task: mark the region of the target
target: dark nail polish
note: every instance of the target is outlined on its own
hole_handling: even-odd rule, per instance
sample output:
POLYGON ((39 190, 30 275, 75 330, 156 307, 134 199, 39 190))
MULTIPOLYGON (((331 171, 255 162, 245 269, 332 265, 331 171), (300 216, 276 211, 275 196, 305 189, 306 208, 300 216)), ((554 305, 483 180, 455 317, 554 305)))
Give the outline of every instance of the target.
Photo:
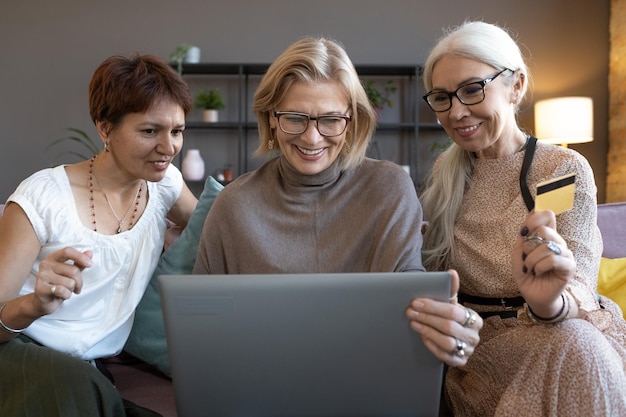
POLYGON ((536 274, 534 268, 533 268, 531 272, 531 273, 534 277, 536 274))
POLYGON ((521 236, 525 236, 529 233, 529 229, 525 226, 524 225, 520 232, 521 236))
POLYGON ((523 268, 523 273, 527 273, 528 271, 527 267, 524 265, 523 268))
POLYGON ((527 257, 527 255, 524 251, 522 254, 522 260, 525 261, 527 257))

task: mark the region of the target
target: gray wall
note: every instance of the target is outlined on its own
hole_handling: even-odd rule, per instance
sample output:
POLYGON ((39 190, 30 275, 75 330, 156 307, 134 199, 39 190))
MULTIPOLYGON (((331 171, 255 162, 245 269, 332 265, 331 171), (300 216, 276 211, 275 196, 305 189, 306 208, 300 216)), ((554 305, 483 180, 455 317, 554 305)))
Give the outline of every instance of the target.
MULTIPOLYGON (((306 1, 282 0, 180 0, 176 2, 153 0, 115 0, 96 2, 81 0, 3 2, 0 14, 0 172, 0 200, 4 201, 22 179, 39 169, 54 164, 57 152, 43 150, 49 142, 65 134, 64 128, 70 126, 81 128, 96 136, 88 114, 87 85, 94 69, 106 56, 136 52, 151 53, 165 57, 180 43, 187 42, 201 46, 203 62, 270 62, 289 44, 307 33, 328 35, 343 41, 355 64, 420 64, 444 27, 455 25, 466 19, 481 19, 507 26, 516 31, 520 42, 528 49, 529 64, 534 76, 534 93, 531 100, 564 95, 588 95, 595 99, 595 142, 573 147, 588 158, 596 174, 600 201, 604 201, 606 167, 608 102, 609 0, 532 0, 520 1, 498 0, 387 0, 379 2, 358 0, 306 1)), ((533 129, 532 101, 521 116, 521 122, 528 129, 533 129)))

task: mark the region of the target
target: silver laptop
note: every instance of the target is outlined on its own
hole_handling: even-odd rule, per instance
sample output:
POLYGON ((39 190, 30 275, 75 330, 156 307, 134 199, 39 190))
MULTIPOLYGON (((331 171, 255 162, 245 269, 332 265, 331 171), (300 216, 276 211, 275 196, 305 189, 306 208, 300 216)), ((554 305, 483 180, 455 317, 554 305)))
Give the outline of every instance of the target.
POLYGON ((419 335, 410 329, 405 310, 413 298, 419 296, 445 300, 449 298, 450 275, 446 272, 416 273, 283 274, 279 275, 164 275, 158 277, 177 408, 179 417, 241 417, 437 416, 442 382, 443 366, 424 346, 419 335))

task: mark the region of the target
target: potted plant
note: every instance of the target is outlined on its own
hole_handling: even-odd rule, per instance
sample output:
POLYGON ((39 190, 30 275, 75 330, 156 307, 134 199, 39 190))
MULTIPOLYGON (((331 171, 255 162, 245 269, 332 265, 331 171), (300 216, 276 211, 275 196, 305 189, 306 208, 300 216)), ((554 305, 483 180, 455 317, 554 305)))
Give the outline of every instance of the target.
POLYGON ((172 65, 176 65, 177 70, 180 75, 182 75, 182 66, 183 62, 190 62, 197 63, 199 62, 200 52, 199 48, 190 44, 186 43, 182 43, 170 54, 169 58, 168 63, 172 65))
POLYGON ((388 80, 382 83, 382 84, 379 88, 374 80, 363 80, 362 83, 368 98, 373 107, 376 109, 379 114, 385 106, 392 107, 394 103, 391 99, 391 95, 397 91, 397 87, 392 80, 388 80))
POLYGON ((208 122, 218 122, 218 111, 225 107, 223 100, 220 93, 217 89, 206 89, 195 96, 195 106, 198 108, 203 109, 203 121, 208 122))

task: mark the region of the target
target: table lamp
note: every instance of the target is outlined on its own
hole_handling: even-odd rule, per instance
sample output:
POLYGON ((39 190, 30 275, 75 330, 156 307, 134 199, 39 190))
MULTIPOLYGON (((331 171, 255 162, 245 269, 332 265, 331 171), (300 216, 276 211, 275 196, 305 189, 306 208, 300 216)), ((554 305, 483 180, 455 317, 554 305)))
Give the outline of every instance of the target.
POLYGON ((563 97, 541 100, 536 103, 534 108, 535 112, 535 133, 537 138, 548 143, 559 144, 565 147, 569 144, 590 142, 593 141, 593 102, 591 98, 587 97, 563 97))

